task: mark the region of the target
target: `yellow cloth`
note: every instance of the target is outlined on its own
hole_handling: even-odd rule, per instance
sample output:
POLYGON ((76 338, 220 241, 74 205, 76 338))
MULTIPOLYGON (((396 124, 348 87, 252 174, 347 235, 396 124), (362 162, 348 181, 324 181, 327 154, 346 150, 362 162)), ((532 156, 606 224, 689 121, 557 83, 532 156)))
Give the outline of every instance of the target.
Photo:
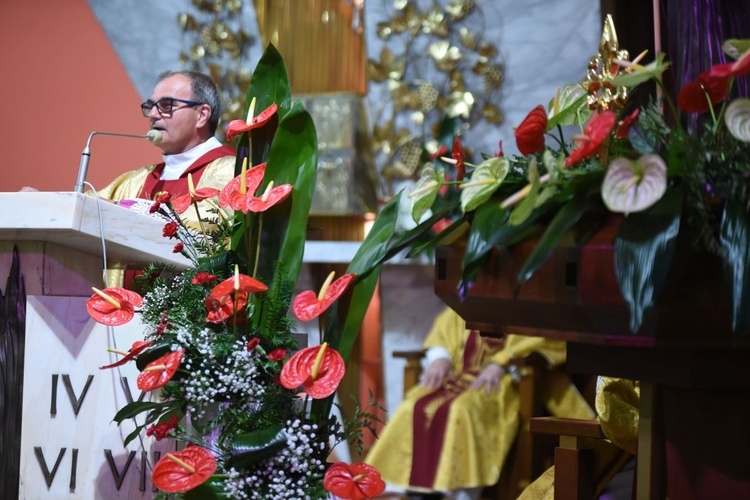
MULTIPOLYGON (((418 400, 432 391, 418 385, 409 392, 364 460, 378 469, 386 482, 413 490, 427 489, 444 491, 491 485, 497 482, 508 452, 512 445, 518 429, 519 396, 516 385, 508 372, 500 380, 498 394, 488 394, 484 391, 463 390, 452 403, 444 432, 443 444, 433 484, 428 487, 411 484, 414 430, 414 410, 418 400)), ((470 333, 465 327, 465 322, 449 308, 438 316, 424 343, 425 347, 440 346, 448 350, 452 358, 456 385, 463 386, 473 380, 477 371, 491 361, 506 366, 510 358, 526 356, 536 351, 547 359, 551 367, 565 362, 565 346, 563 342, 540 338, 508 335, 503 343, 493 339, 482 339, 482 351, 476 362, 476 369, 472 374, 464 371, 464 352, 470 333)), ((573 418, 594 418, 594 413, 572 384, 551 384, 545 396, 552 414, 573 418)))
MULTIPOLYGON (((638 434, 640 389, 639 382, 602 376, 598 378, 595 405, 599 420, 607 440, 588 440, 582 445, 593 450, 594 470, 594 483, 596 487, 596 496, 600 494, 610 480, 636 452, 638 434)), ((554 467, 551 467, 524 490, 518 500, 554 500, 554 467)))
MULTIPOLYGON (((156 165, 151 165, 121 174, 107 186, 97 192, 98 196, 117 202, 126 199, 134 199, 138 197, 142 189, 147 176, 153 171, 156 165)), ((203 173, 195 189, 209 187, 221 190, 234 176, 235 156, 225 156, 214 160, 207 164, 203 173)), ((107 278, 109 286, 122 286, 126 266, 118 262, 111 262, 107 271, 107 278)), ((198 229, 198 218, 195 209, 191 207, 181 216, 185 225, 194 229, 198 229)), ((209 215, 208 209, 212 207, 205 201, 199 201, 198 208, 203 218, 209 215)))

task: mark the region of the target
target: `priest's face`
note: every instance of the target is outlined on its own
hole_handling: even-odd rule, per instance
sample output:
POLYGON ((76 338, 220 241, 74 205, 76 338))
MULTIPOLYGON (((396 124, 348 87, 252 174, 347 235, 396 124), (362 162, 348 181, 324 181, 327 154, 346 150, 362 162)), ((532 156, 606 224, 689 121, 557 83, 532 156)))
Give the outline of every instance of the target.
POLYGON ((162 134, 162 139, 158 146, 165 154, 179 154, 205 141, 211 110, 208 105, 196 102, 192 89, 192 81, 184 75, 173 75, 158 82, 155 87, 150 99, 150 103, 157 103, 148 112, 148 117, 151 129, 159 130, 162 134))

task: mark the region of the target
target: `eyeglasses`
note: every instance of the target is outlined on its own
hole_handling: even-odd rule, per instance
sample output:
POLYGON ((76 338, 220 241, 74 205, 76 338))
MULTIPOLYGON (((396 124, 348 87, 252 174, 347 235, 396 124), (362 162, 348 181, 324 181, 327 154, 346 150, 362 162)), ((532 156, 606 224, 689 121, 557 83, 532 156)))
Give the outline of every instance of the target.
POLYGON ((205 104, 206 103, 168 97, 164 97, 156 101, 148 100, 141 104, 142 113, 144 117, 148 117, 150 111, 155 105, 158 112, 162 115, 171 115, 174 110, 184 107, 191 107, 205 104), (187 105, 175 108, 175 102, 183 103, 187 105))

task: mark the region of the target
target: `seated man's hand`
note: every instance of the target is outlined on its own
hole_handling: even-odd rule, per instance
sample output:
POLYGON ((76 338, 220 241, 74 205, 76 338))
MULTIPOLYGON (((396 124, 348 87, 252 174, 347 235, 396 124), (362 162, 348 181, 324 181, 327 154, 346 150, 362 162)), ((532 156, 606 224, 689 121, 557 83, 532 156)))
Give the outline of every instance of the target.
POLYGON ((454 379, 452 371, 452 364, 450 360, 445 358, 439 358, 430 363, 423 373, 420 379, 420 385, 432 389, 436 389, 442 386, 446 378, 454 379))
POLYGON ((479 390, 484 387, 486 394, 496 393, 499 388, 499 380, 506 372, 505 368, 495 363, 489 363, 480 373, 472 383, 469 388, 472 390, 479 390))

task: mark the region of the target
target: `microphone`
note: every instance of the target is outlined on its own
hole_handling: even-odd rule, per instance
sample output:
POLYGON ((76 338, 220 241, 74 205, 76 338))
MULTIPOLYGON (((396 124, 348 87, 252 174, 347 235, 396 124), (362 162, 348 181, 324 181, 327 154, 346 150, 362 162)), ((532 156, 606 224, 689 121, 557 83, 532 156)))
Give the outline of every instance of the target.
POLYGON ((125 134, 121 133, 101 132, 93 131, 89 136, 86 145, 83 150, 80 161, 77 180, 74 189, 75 192, 82 193, 84 192, 84 184, 86 179, 90 158, 90 145, 92 140, 95 135, 100 135, 146 139, 153 144, 159 144, 162 140, 162 133, 158 130, 153 129, 148 131, 145 135, 125 134))

